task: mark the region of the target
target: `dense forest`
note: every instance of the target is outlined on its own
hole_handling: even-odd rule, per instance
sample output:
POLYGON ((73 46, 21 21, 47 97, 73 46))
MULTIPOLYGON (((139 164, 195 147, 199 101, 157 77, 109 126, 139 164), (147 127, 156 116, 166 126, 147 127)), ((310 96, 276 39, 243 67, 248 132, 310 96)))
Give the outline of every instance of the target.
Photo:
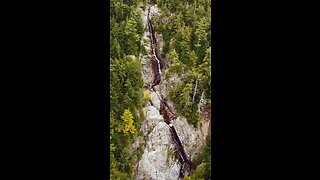
POLYGON ((140 41, 143 31, 140 12, 137 6, 137 1, 132 1, 112 0, 110 3, 110 167, 110 179, 132 179, 134 171, 133 164, 137 160, 130 146, 131 142, 137 131, 137 128, 143 119, 141 111, 143 94, 143 81, 141 75, 141 64, 138 58, 137 58, 140 51, 140 41))
POLYGON ((169 97, 174 103, 176 108, 182 115, 186 116, 189 122, 197 127, 199 120, 198 112, 202 106, 211 104, 211 21, 211 4, 210 0, 198 0, 178 1, 158 0, 158 5, 162 12, 162 17, 153 19, 153 21, 156 25, 157 30, 162 33, 165 44, 162 52, 169 55, 170 65, 167 74, 175 73, 182 78, 182 83, 181 83, 169 91, 169 97))
MULTIPOLYGON (((143 27, 142 16, 145 6, 150 2, 145 0, 111 0, 110 3, 110 179, 134 179, 135 170, 134 165, 140 159, 142 152, 142 147, 134 151, 131 145, 136 137, 141 135, 138 130, 145 119, 144 114, 142 110, 146 102, 150 99, 150 95, 144 93, 144 83, 142 77, 142 65, 138 55, 146 50, 141 44, 141 39, 146 27, 143 27)), ((158 0, 154 1, 161 11, 161 16, 150 19, 154 25, 156 31, 162 34, 164 43, 162 54, 167 57, 169 67, 163 72, 164 78, 168 78, 175 73, 181 79, 181 83, 177 85, 169 90, 169 100, 173 102, 176 110, 182 116, 186 117, 189 123, 197 127, 201 118, 199 114, 203 107, 211 107, 211 0, 188 0, 180 1, 158 0)), ((197 167, 193 174, 185 179, 211 179, 211 136, 209 135, 200 155, 194 161, 197 167)))

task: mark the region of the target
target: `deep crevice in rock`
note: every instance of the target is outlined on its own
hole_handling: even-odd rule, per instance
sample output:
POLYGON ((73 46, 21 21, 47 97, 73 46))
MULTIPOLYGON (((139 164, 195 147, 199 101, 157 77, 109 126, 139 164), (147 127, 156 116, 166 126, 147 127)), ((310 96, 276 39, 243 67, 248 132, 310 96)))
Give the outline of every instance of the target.
MULTIPOLYGON (((164 117, 165 123, 169 125, 170 130, 172 139, 176 145, 178 149, 179 155, 179 160, 182 166, 180 173, 180 177, 182 177, 190 175, 195 168, 195 166, 189 159, 187 155, 176 131, 172 123, 173 121, 177 119, 178 116, 172 111, 167 102, 166 98, 163 98, 161 94, 159 98, 160 100, 160 114, 164 117)), ((156 36, 155 34, 155 30, 150 19, 150 7, 154 5, 155 4, 153 0, 150 0, 150 5, 148 11, 148 15, 147 19, 149 34, 150 32, 151 46, 151 50, 152 56, 151 60, 152 66, 152 71, 154 75, 154 79, 152 83, 151 89, 153 89, 155 93, 156 91, 154 87, 154 86, 158 86, 161 81, 161 71, 163 67, 163 64, 165 64, 162 59, 159 55, 159 53, 156 36)))

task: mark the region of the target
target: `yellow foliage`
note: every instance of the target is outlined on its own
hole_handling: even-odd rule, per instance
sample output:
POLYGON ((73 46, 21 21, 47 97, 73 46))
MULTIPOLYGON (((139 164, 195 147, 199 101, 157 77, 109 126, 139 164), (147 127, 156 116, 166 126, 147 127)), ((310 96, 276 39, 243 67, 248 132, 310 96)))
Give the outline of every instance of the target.
POLYGON ((149 92, 148 91, 144 91, 144 98, 148 101, 150 101, 151 100, 151 96, 149 92))
POLYGON ((112 142, 110 145, 110 151, 113 152, 114 152, 116 148, 112 142))
POLYGON ((123 121, 123 126, 118 127, 118 132, 121 132, 125 134, 126 135, 134 134, 136 131, 136 129, 133 123, 134 123, 133 119, 133 115, 131 113, 129 109, 127 109, 123 112, 125 113, 121 116, 121 118, 123 121))

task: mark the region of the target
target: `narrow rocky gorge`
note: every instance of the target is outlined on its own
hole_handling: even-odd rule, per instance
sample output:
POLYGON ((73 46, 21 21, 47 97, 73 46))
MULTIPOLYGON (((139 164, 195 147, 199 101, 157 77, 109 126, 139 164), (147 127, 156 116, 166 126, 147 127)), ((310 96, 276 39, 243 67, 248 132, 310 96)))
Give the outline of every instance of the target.
MULTIPOLYGON (((180 164, 181 162, 183 168, 181 169, 180 176, 183 177, 187 175, 190 175, 190 172, 194 169, 194 165, 193 164, 189 159, 185 152, 183 145, 181 142, 177 133, 174 126, 173 126, 172 122, 177 119, 177 115, 173 113, 168 104, 166 99, 165 98, 164 100, 162 95, 160 95, 161 104, 160 105, 160 113, 164 118, 164 122, 168 124, 170 126, 170 130, 172 138, 172 139, 176 145, 180 156, 180 164)), ((158 49, 157 45, 157 41, 154 28, 150 19, 150 9, 149 7, 148 14, 148 29, 151 36, 151 51, 155 60, 157 60, 152 64, 157 68, 153 68, 154 78, 153 84, 152 87, 155 92, 157 91, 153 88, 153 87, 158 85, 161 81, 161 68, 160 64, 161 60, 159 57, 158 49)), ((149 4, 152 6, 153 2, 149 4)))
POLYGON ((145 85, 145 91, 150 94, 151 100, 146 105, 144 109, 144 114, 146 118, 140 129, 147 137, 146 143, 142 143, 143 140, 137 140, 137 144, 144 144, 144 152, 140 160, 136 166, 136 179, 170 179, 174 180, 179 179, 189 175, 195 169, 195 165, 191 161, 199 150, 209 132, 210 125, 210 121, 202 121, 199 128, 195 128, 188 124, 185 118, 181 117, 175 112, 173 104, 166 98, 166 90, 180 80, 178 79, 171 81, 162 80, 162 71, 166 63, 161 57, 161 35, 157 34, 151 20, 152 16, 159 15, 159 10, 156 4, 151 0, 144 12, 143 19, 146 30, 142 39, 142 44, 147 51, 147 55, 140 54, 140 58, 143 66, 142 70, 143 78, 145 85))

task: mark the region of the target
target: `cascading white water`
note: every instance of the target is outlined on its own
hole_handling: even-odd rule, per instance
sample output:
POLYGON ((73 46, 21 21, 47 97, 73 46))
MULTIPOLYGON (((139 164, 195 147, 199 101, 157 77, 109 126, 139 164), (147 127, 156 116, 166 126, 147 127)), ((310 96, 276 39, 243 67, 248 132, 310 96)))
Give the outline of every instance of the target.
POLYGON ((158 69, 160 76, 162 75, 160 66, 160 62, 158 58, 156 57, 155 52, 154 50, 154 54, 153 54, 155 58, 157 61, 158 65, 158 69))

